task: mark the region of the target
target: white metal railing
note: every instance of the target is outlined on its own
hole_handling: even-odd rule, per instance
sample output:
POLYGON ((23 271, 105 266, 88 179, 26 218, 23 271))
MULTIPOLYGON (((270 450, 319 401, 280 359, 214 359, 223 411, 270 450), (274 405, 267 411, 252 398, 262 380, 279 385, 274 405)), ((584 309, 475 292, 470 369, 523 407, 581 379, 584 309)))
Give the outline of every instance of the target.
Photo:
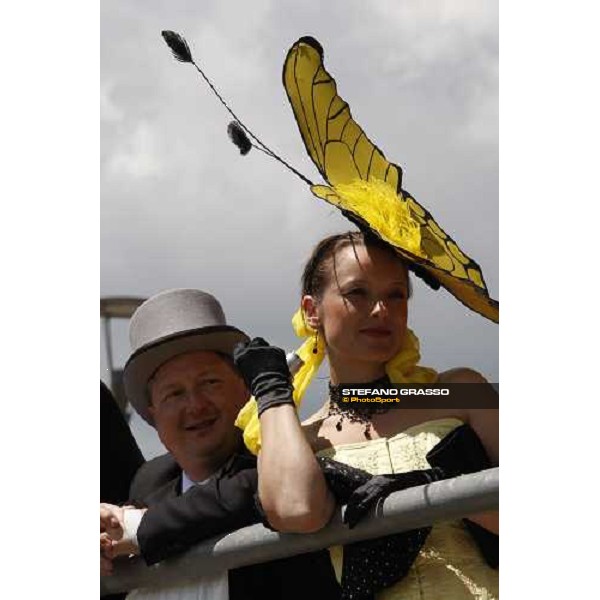
POLYGON ((498 509, 499 497, 499 469, 495 468, 480 472, 409 489, 394 493, 379 504, 374 513, 350 530, 341 522, 342 508, 327 527, 314 534, 283 534, 271 531, 260 524, 250 526, 225 535, 205 541, 179 556, 149 567, 139 558, 115 563, 114 574, 101 580, 101 595, 143 587, 162 586, 196 580, 208 573, 264 562, 317 550, 338 544, 345 544, 401 532, 429 525, 437 521, 451 520, 480 512, 498 509))

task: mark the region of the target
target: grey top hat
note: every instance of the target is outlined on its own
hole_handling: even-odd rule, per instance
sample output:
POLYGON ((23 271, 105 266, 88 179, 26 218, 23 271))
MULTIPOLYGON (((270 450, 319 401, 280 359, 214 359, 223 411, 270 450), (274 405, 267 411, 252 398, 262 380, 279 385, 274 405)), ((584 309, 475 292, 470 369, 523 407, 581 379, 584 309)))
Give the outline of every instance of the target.
POLYGON ((174 289, 161 292, 141 304, 132 317, 129 330, 132 352, 125 366, 123 375, 126 395, 135 409, 149 424, 153 425, 153 420, 148 409, 149 394, 147 388, 148 381, 160 366, 177 355, 197 350, 213 351, 231 355, 235 344, 249 340, 247 335, 235 327, 228 325, 221 305, 215 297, 208 293, 193 289, 174 289))

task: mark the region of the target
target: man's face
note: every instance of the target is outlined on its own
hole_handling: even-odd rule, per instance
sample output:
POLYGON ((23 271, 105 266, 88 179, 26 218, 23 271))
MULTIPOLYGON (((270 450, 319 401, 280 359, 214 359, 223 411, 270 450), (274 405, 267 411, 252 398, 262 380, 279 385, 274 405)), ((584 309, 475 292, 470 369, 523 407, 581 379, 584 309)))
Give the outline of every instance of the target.
POLYGON ((237 447, 240 431, 233 425, 238 413, 248 398, 248 393, 242 379, 225 359, 216 353, 208 351, 195 351, 180 355, 163 364, 156 372, 150 383, 151 404, 149 408, 161 441, 185 471, 193 469, 195 464, 215 461, 216 465, 225 460, 237 447))

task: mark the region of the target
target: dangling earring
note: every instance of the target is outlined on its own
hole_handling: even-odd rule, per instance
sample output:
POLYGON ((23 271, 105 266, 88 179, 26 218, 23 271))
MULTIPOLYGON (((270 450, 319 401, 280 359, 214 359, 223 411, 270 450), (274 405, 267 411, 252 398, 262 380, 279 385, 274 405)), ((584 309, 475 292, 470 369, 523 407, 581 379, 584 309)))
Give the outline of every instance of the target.
POLYGON ((314 340, 314 345, 312 351, 313 354, 317 354, 318 352, 318 331, 315 331, 314 340))

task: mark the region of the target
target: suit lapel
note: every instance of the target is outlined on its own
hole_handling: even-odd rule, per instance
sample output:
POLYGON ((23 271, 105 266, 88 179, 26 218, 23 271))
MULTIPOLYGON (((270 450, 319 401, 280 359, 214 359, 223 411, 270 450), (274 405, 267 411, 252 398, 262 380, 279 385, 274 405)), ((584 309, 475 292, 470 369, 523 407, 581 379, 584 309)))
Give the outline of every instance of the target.
POLYGON ((146 501, 147 506, 151 506, 167 499, 181 495, 181 470, 178 475, 171 480, 167 482, 147 496, 146 501))

